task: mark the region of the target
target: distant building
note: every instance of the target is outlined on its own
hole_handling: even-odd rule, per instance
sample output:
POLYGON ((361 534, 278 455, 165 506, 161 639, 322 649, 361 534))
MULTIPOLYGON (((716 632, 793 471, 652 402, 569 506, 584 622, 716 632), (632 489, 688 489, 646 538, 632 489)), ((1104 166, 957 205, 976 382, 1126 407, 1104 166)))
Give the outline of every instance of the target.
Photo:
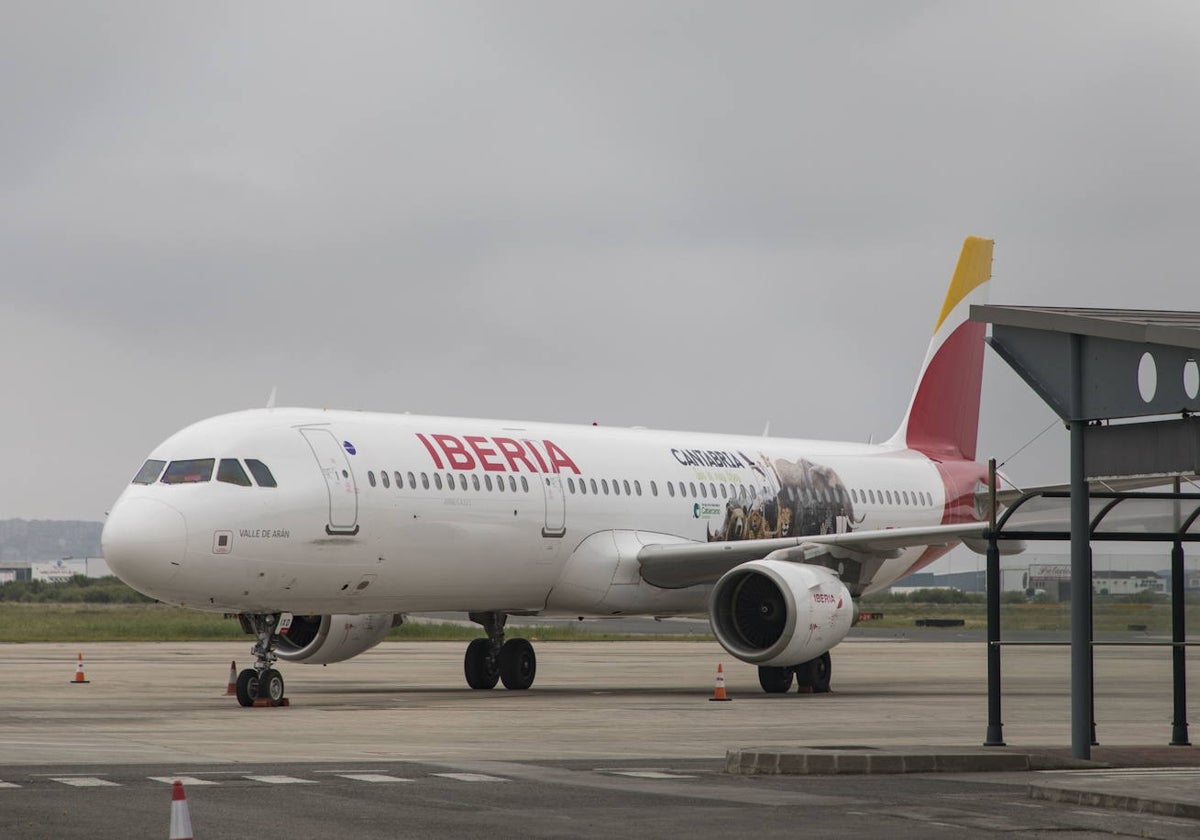
POLYGON ((1165 591, 1164 581, 1156 572, 1148 571, 1109 571, 1097 572, 1093 571, 1093 592, 1102 595, 1130 595, 1145 592, 1156 592, 1160 593, 1165 591))
POLYGON ((91 578, 109 577, 113 573, 102 557, 80 558, 67 558, 48 561, 0 561, 0 583, 18 580, 37 580, 47 582, 59 582, 68 580, 75 575, 81 575, 91 578))

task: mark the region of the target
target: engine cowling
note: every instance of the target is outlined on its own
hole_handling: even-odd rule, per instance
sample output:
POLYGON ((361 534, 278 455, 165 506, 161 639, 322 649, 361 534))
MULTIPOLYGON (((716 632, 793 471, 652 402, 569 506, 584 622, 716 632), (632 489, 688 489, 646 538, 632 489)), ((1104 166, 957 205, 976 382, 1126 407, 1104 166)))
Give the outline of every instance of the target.
POLYGON ((710 596, 710 624, 719 643, 732 655, 745 662, 760 666, 792 666, 814 659, 838 644, 849 631, 855 612, 850 592, 834 573, 822 567, 780 560, 754 560, 735 567, 718 580, 710 596))
POLYGON ((275 651, 281 660, 310 664, 325 664, 347 660, 379 644, 393 627, 403 622, 402 616, 389 614, 365 614, 361 615, 294 615, 288 632, 277 635, 275 651))

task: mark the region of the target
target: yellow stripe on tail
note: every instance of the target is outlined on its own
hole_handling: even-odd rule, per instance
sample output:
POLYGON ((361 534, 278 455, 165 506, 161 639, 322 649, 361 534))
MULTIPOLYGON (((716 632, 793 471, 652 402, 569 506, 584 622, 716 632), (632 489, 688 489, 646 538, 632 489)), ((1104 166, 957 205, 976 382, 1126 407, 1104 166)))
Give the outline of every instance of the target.
POLYGON ((994 244, 993 240, 971 236, 966 238, 941 311, 934 330, 935 335, 955 307, 975 289, 990 279, 994 244))

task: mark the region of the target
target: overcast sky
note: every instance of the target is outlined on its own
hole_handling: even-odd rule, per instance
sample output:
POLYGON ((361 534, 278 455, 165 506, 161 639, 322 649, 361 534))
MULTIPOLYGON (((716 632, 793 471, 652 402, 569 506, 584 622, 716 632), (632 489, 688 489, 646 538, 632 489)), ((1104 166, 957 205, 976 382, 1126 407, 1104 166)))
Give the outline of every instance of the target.
MULTIPOLYGON (((274 385, 282 404, 752 433, 861 440, 886 438, 901 418, 963 237, 972 234, 996 239, 992 303, 1199 309, 1195 241, 1200 232, 1200 5, 1193 2, 564 3, 7 3, 0 4, 0 339, 6 397, 0 450, 9 469, 0 487, 0 517, 100 519, 153 446, 182 426, 210 415, 264 405, 274 385)), ((989 350, 979 455, 1007 458, 1053 421, 1050 411, 989 350)), ((1066 434, 1058 425, 1005 467, 1025 484, 1066 480, 1066 434)))

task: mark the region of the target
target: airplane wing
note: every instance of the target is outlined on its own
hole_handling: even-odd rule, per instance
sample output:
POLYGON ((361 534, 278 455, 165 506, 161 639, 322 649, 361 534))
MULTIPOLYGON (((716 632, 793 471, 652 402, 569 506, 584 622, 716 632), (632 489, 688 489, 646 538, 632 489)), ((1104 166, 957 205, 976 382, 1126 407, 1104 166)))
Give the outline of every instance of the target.
POLYGON ((637 554, 642 578, 654 586, 671 589, 716 582, 724 573, 743 563, 775 554, 775 558, 803 562, 827 554, 837 557, 887 559, 897 556, 901 549, 916 546, 941 546, 964 539, 980 538, 988 523, 976 523, 916 527, 782 538, 716 542, 679 542, 646 544, 637 554))

